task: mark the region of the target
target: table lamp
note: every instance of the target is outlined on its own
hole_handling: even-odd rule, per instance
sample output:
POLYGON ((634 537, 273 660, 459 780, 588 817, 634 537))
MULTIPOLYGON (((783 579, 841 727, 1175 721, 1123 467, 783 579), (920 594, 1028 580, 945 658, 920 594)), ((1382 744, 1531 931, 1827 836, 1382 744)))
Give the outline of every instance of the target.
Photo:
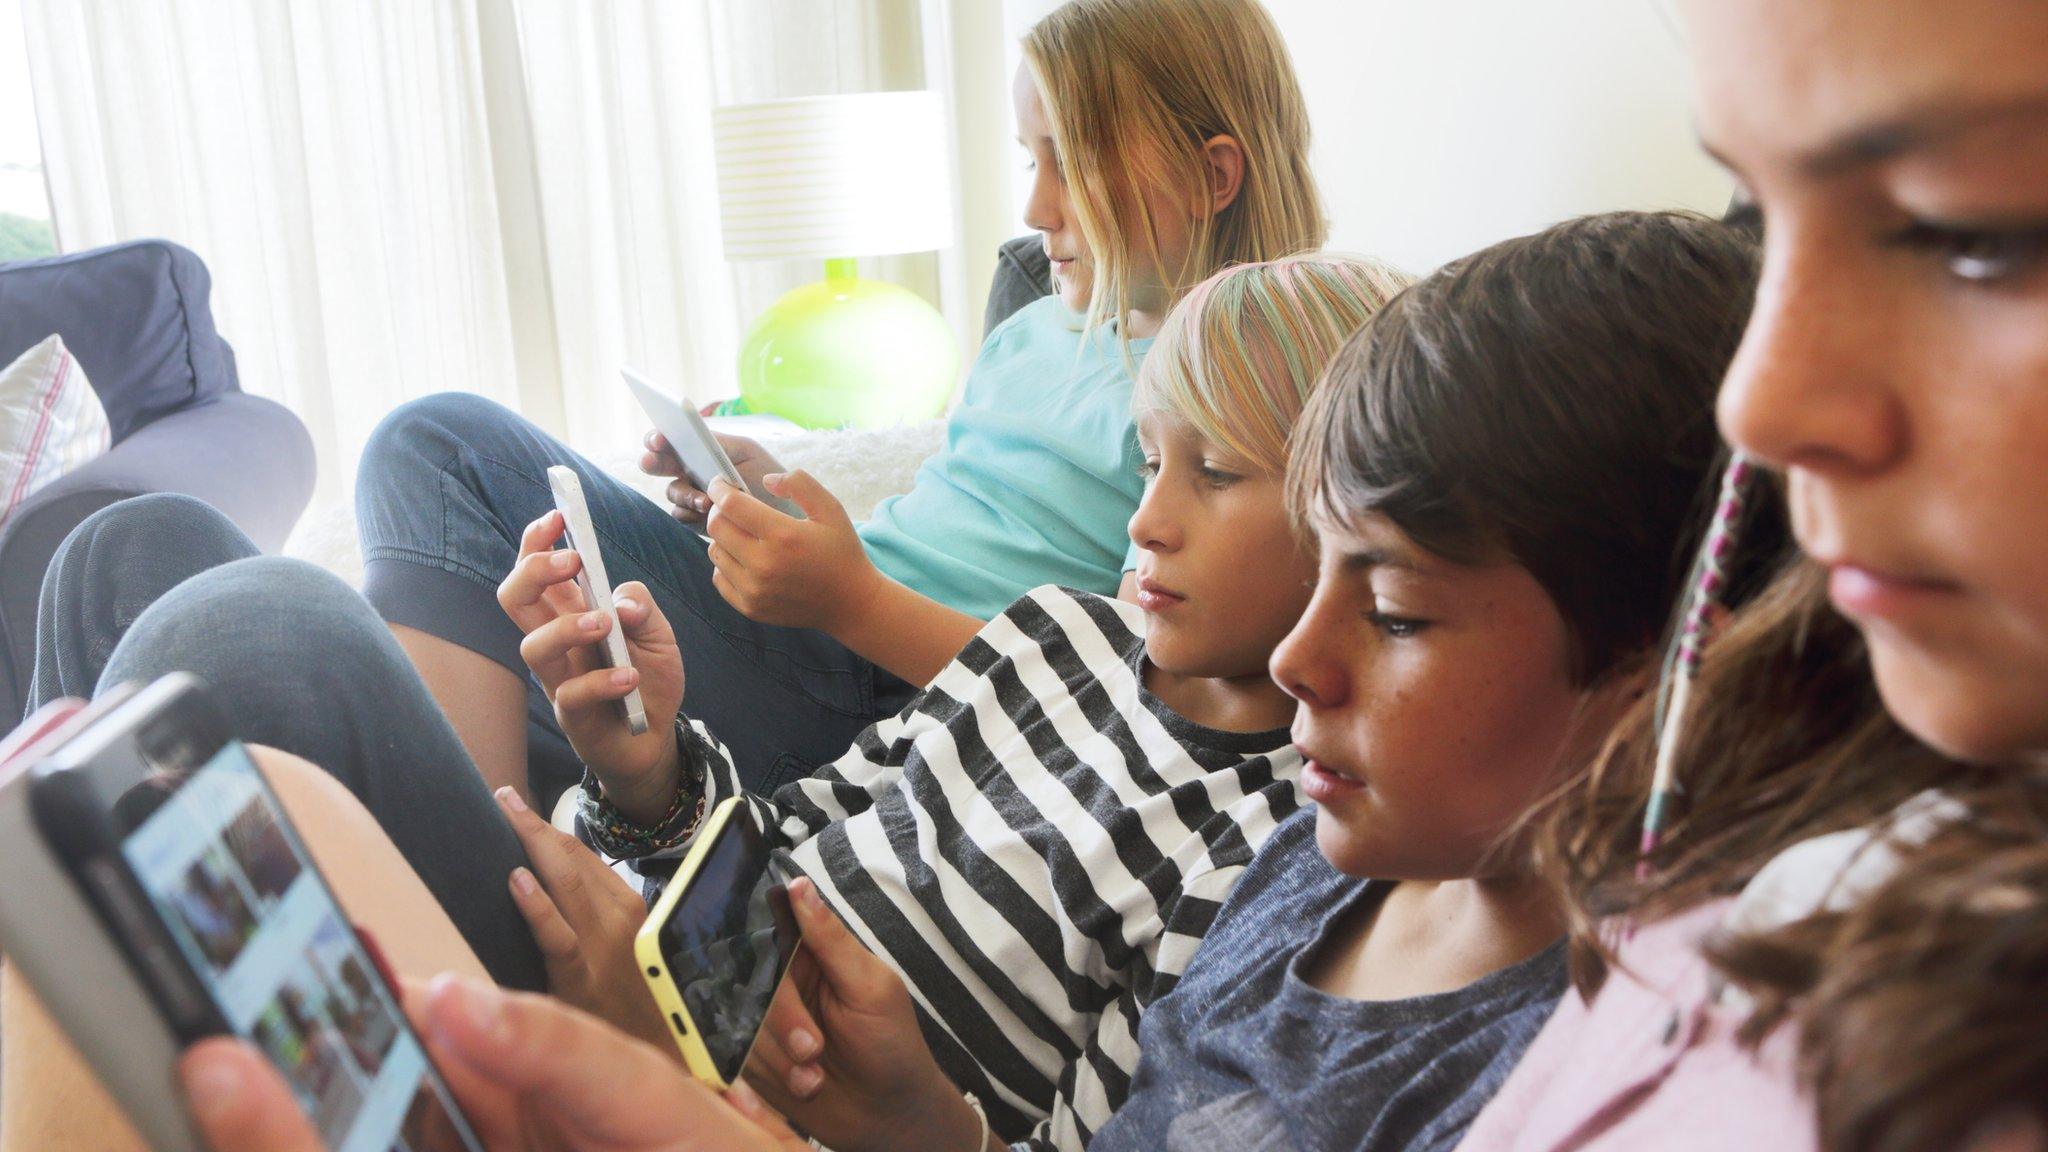
POLYGON ((939 416, 953 393, 959 362, 953 333, 937 309, 907 288, 858 276, 858 257, 935 250, 952 242, 952 208, 943 107, 934 92, 913 91, 801 98, 721 107, 713 112, 724 252, 728 260, 824 258, 825 279, 787 292, 754 322, 743 341, 739 364, 740 410, 780 415, 806 427, 881 427, 939 416))

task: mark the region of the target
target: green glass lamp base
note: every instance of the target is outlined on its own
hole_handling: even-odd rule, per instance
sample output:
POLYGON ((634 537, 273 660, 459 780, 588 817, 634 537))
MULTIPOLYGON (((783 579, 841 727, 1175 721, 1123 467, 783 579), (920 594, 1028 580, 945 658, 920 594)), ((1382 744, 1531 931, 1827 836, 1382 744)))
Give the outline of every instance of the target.
POLYGON ((740 397, 746 411, 775 414, 809 428, 875 428, 931 419, 941 415, 956 385, 959 359, 952 331, 938 311, 916 293, 887 282, 859 279, 854 260, 831 260, 825 280, 790 290, 756 320, 745 337, 739 362, 740 397))

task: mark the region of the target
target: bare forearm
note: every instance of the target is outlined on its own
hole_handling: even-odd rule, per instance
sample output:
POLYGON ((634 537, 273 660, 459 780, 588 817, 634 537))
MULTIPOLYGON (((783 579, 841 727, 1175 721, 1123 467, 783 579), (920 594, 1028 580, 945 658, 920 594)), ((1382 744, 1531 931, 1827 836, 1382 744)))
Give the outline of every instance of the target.
POLYGON ((872 584, 858 600, 859 608, 841 614, 831 633, 847 648, 914 685, 928 685, 982 628, 985 622, 932 600, 875 571, 872 584))

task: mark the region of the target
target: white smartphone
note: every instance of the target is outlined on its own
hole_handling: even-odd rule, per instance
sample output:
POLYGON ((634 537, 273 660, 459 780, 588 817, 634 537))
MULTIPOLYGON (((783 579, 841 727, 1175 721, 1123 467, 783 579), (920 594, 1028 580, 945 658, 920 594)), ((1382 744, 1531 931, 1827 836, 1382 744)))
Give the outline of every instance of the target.
POLYGON ((794 502, 774 495, 761 486, 745 482, 714 434, 687 396, 680 404, 631 368, 622 367, 620 374, 646 414, 675 450, 692 484, 706 491, 712 478, 721 477, 779 511, 794 518, 805 519, 804 513, 794 502))
MULTIPOLYGON (((579 554, 583 563, 575 579, 590 609, 604 613, 611 623, 598 649, 601 662, 612 668, 631 668, 630 655, 613 599, 612 589, 578 474, 569 467, 557 465, 547 470, 556 505, 565 520, 565 545, 579 554)), ((642 695, 636 686, 621 702, 630 732, 636 735, 646 732, 648 727, 642 695)))

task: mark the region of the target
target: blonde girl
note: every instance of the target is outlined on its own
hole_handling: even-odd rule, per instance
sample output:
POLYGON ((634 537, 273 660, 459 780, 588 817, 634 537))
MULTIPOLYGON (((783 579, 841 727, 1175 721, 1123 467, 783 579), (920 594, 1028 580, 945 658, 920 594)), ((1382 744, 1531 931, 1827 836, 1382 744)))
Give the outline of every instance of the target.
MULTIPOLYGON (((491 783, 531 790, 544 806, 578 779, 581 770, 517 652, 520 636, 492 599, 518 552, 517 528, 551 508, 544 470, 557 463, 579 468, 615 579, 645 582, 667 616, 684 621, 685 662, 700 673, 699 714, 722 732, 748 785, 766 790, 827 764, 865 725, 899 710, 982 625, 1028 588, 1049 582, 1109 596, 1128 583, 1134 555, 1122 531, 1140 496, 1129 403, 1132 374, 1173 301, 1219 267, 1319 248, 1325 223, 1308 164, 1308 122, 1285 44, 1257 0, 1077 0, 1054 11, 1027 36, 1014 94, 1018 134, 1036 170, 1024 218, 1040 234, 1057 290, 989 333, 938 451, 909 490, 856 526, 826 489, 739 437, 724 441, 740 472, 804 507, 807 518, 790 518, 735 488, 702 493, 680 478, 668 490, 677 523, 513 414, 468 396, 435 396, 394 413, 370 442, 359 483, 366 595, 395 630, 491 783)), ((655 435, 641 466, 660 475, 681 476, 673 451, 655 435)))

